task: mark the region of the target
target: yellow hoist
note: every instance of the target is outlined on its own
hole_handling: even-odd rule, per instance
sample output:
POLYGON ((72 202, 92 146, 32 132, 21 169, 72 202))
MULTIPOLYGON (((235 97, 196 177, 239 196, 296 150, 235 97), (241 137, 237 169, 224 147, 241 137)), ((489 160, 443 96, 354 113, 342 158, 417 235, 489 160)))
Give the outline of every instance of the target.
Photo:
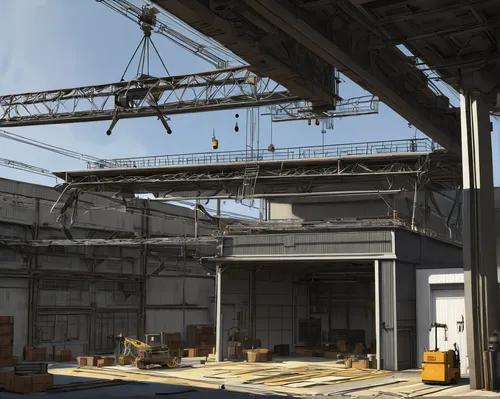
POLYGON ((219 142, 215 135, 215 130, 214 128, 212 139, 212 148, 213 150, 217 150, 218 148, 219 142))

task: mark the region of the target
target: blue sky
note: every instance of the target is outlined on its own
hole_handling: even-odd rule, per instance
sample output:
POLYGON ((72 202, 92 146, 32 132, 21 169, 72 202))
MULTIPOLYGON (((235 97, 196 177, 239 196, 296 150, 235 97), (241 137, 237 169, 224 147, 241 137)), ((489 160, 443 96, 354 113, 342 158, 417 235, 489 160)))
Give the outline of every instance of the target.
MULTIPOLYGON (((142 34, 137 25, 93 0, 0 0, 0 25, 5 36, 0 49, 0 93, 7 94, 103 83, 118 81, 142 34)), ((177 116, 173 116, 171 123, 174 133, 168 136, 159 122, 154 118, 119 121, 111 137, 105 135, 109 122, 9 129, 12 132, 83 153, 102 158, 126 157, 211 151, 211 135, 215 127, 221 151, 243 149, 245 145, 245 134, 242 128, 238 134, 234 132, 234 111, 225 111, 177 116)), ((334 131, 327 131, 326 144, 398 139, 414 136, 415 128, 409 128, 406 121, 381 103, 379 114, 337 120, 334 131)), ((84 163, 3 139, 0 146, 0 156, 53 170, 84 168, 84 163)), ((307 122, 275 123, 273 130, 273 144, 278 148, 321 144, 321 127, 307 126, 307 122)), ((160 36, 153 36, 154 40, 171 74, 181 74, 209 70, 213 67, 160 36)), ((55 183, 51 179, 2 167, 1 177, 51 185, 55 183)), ((350 82, 341 83, 340 96, 347 98, 367 94, 362 89, 350 82)), ((270 120, 262 116, 261 123, 261 147, 267 147, 270 140, 270 120)), ((500 143, 497 139, 499 124, 495 122, 493 149, 495 156, 500 152, 500 143)), ((240 112, 240 126, 244 126, 244 112, 240 112)), ((495 171, 499 167, 495 161, 495 171)))

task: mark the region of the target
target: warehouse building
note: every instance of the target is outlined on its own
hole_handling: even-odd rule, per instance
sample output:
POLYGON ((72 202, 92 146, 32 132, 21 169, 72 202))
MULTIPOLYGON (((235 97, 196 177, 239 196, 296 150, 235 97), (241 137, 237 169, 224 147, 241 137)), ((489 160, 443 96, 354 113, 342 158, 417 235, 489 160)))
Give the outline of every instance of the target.
MULTIPOLYGON (((112 191, 130 199, 130 194, 170 192, 174 197, 200 196, 229 195, 244 186, 253 188, 244 195, 267 197, 261 221, 224 219, 205 213, 138 198, 127 202, 102 196, 108 193, 81 194, 73 199, 53 189, 3 180, 2 241, 54 240, 53 245, 31 248, 4 246, 2 272, 9 277, 2 284, 2 306, 17 306, 15 353, 21 353, 23 346, 36 344, 72 347, 75 353, 105 351, 113 347, 108 335, 117 332, 139 337, 152 332, 181 332, 185 340, 188 324, 215 324, 220 336, 217 347, 219 359, 236 356, 234 340, 281 351, 335 357, 338 352, 374 354, 379 368, 397 370, 418 367, 423 349, 431 347, 428 326, 434 319, 458 327, 463 341, 464 331, 451 315, 441 314, 448 305, 458 310, 462 265, 459 175, 460 165, 444 152, 380 154, 256 163, 258 172, 251 175, 246 162, 235 163, 73 171, 59 172, 69 183, 92 184, 110 179, 112 191), (154 188, 149 180, 151 174, 165 176, 154 188), (92 246, 75 246, 74 240, 92 240, 92 246), (123 176, 121 186, 113 181, 116 174, 123 176), (171 239, 154 246, 151 240, 171 239)), ((467 359, 465 345, 461 345, 463 359, 467 359)))

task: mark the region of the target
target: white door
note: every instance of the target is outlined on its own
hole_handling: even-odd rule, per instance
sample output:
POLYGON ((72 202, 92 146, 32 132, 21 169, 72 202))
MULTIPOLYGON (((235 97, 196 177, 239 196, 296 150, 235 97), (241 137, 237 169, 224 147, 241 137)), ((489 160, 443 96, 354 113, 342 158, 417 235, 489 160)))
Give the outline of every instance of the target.
MULTIPOLYGON (((454 287, 447 289, 433 289, 433 300, 434 306, 433 317, 434 322, 447 324, 448 328, 446 332, 441 328, 438 329, 438 334, 437 347, 442 351, 452 349, 455 342, 459 348, 461 364, 461 376, 468 376, 469 372, 469 365, 467 355, 467 346, 465 328, 465 310, 464 291, 463 287, 459 288, 454 287)), ((430 351, 435 348, 435 334, 433 329, 429 334, 430 351)))

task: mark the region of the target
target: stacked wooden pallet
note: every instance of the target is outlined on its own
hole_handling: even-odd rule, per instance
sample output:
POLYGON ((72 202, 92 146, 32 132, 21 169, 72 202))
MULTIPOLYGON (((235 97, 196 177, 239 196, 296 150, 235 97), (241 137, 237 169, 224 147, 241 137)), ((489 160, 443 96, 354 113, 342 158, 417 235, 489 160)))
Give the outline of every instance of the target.
POLYGON ((14 318, 10 316, 0 316, 0 366, 10 366, 14 365, 13 352, 14 323, 14 318))

